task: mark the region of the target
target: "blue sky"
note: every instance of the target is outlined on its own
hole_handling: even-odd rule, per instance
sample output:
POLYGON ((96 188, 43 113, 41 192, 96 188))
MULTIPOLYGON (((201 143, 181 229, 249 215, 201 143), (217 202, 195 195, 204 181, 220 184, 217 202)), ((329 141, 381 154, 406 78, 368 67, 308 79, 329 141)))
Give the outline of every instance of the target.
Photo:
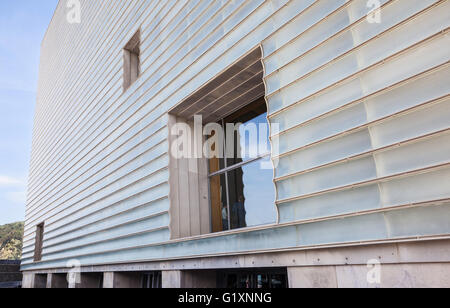
POLYGON ((33 117, 38 75, 40 44, 57 4, 58 0, 1 0, 0 5, 0 225, 23 220, 25 208, 27 179, 33 123, 33 117))

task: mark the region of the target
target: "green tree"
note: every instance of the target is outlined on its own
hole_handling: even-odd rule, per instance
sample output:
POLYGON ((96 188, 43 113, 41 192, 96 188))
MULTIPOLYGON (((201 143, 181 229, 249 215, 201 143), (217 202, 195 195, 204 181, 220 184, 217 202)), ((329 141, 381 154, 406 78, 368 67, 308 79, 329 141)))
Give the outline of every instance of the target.
POLYGON ((0 226, 0 259, 5 260, 20 260, 22 253, 22 244, 23 240, 24 224, 22 222, 16 223, 0 226))

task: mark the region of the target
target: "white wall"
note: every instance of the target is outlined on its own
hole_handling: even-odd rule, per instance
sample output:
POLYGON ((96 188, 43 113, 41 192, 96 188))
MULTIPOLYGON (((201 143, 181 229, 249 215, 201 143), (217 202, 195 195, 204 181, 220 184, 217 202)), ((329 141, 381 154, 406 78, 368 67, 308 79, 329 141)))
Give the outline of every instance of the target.
POLYGON ((425 0, 382 1, 381 23, 367 23, 367 1, 293 0, 204 1, 196 0, 142 1, 82 1, 81 24, 68 24, 65 1, 61 0, 42 45, 40 77, 30 173, 24 244, 23 269, 64 266, 69 259, 77 258, 85 265, 237 252, 404 237, 450 234, 449 113, 449 1, 425 0), (263 45, 267 96, 271 123, 280 123, 281 134, 272 136, 280 145, 280 162, 276 170, 277 204, 281 223, 293 223, 275 228, 170 243, 169 191, 167 111, 259 44, 263 45), (140 26, 141 30, 141 77, 124 94, 122 87, 122 49, 140 26), (43 262, 32 266, 35 226, 45 221, 43 262))

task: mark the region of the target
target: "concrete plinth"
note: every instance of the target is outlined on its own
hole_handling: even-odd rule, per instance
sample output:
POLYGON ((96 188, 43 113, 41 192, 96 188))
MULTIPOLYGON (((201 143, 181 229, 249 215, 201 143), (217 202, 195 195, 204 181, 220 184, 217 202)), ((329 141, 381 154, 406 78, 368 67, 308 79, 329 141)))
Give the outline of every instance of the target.
POLYGON ((381 264, 376 267, 364 265, 332 266, 298 267, 292 267, 288 268, 288 276, 290 288, 442 288, 446 288, 450 287, 450 263, 439 263, 437 264, 381 264))
MULTIPOLYGON (((323 288, 368 287, 380 288, 389 287, 450 287, 450 240, 435 240, 340 247, 232 256, 208 257, 193 259, 184 259, 161 262, 161 261, 128 264, 91 266, 80 269, 82 278, 79 287, 86 288, 111 287, 116 288, 141 287, 148 278, 142 278, 149 273, 154 273, 157 277, 155 285, 160 285, 160 273, 162 272, 162 287, 167 288, 214 288, 223 284, 225 278, 220 276, 222 271, 256 270, 273 268, 287 270, 290 287, 299 288, 319 287, 323 288)), ((23 288, 44 287, 47 283, 47 276, 41 272, 24 272, 23 288)), ((49 274, 60 274, 67 273, 67 268, 49 270, 49 274)), ((52 277, 48 277, 52 285, 57 284, 52 277)))

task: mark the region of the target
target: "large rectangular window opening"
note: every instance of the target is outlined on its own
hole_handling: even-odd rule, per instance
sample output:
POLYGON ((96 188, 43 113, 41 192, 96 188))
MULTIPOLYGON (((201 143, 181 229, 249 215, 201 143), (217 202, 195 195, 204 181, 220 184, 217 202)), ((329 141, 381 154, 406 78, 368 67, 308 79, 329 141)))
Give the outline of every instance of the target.
POLYGON ((34 261, 37 262, 41 261, 42 259, 43 242, 44 232, 44 223, 40 223, 36 228, 35 246, 34 257, 34 261))
POLYGON ((209 159, 210 200, 211 204, 212 232, 219 232, 267 224, 276 223, 275 192, 273 178, 273 168, 271 162, 271 154, 269 136, 270 131, 267 119, 267 107, 263 97, 219 121, 223 131, 226 136, 223 141, 223 156, 209 159))
POLYGON ((128 89, 138 78, 140 74, 140 31, 138 31, 130 40, 124 48, 123 55, 124 62, 123 69, 123 86, 124 90, 128 89))
POLYGON ((273 167, 271 156, 272 151, 269 139, 270 130, 267 118, 266 90, 263 78, 262 50, 258 47, 248 53, 169 111, 170 153, 170 168, 171 238, 175 239, 276 223, 277 215, 273 167))

